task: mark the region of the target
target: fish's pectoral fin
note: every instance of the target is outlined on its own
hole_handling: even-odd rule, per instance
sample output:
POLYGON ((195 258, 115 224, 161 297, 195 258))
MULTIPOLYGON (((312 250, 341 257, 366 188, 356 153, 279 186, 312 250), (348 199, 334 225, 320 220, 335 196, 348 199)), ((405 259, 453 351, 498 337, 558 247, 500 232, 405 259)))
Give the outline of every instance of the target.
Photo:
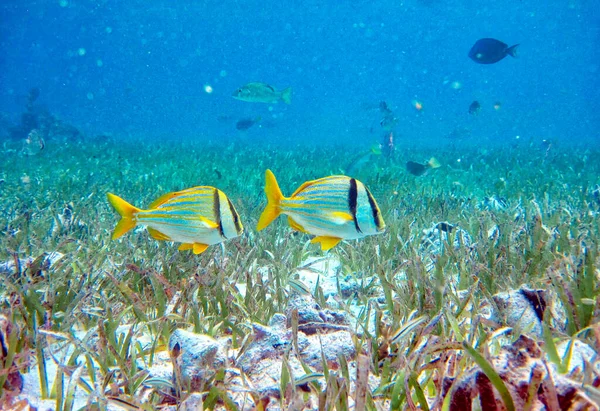
POLYGON ((350 221, 353 221, 353 217, 350 213, 342 212, 333 212, 328 215, 333 223, 338 225, 342 225, 350 221))
POLYGON ((155 229, 148 227, 147 229, 151 237, 156 240, 163 241, 171 241, 170 237, 166 235, 155 229))
POLYGON ((202 224, 204 225, 208 228, 215 229, 219 227, 219 226, 217 223, 210 220, 204 217, 200 216, 199 218, 202 224))
POLYGON ((338 237, 324 236, 317 236, 311 240, 311 243, 320 243, 321 245, 322 251, 326 251, 336 246, 342 239, 338 237))
POLYGON ((206 244, 198 243, 194 243, 193 246, 193 253, 196 254, 200 254, 204 252, 209 246, 206 244))
POLYGON ((292 218, 293 217, 288 216, 288 222, 290 226, 293 230, 298 231, 303 233, 307 233, 305 229, 292 218))
POLYGON ((193 249, 193 244, 189 243, 182 243, 178 248, 179 251, 184 251, 193 249))

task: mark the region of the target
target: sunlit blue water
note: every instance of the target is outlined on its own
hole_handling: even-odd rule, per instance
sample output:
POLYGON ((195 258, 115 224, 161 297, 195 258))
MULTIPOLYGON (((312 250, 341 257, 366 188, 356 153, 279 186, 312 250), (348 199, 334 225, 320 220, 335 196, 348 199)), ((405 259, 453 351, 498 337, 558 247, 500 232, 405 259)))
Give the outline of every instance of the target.
POLYGON ((435 145, 448 144, 447 134, 460 127, 471 130, 470 139, 478 144, 510 144, 517 135, 525 139, 552 139, 597 146, 599 138, 600 9, 597 0, 514 0, 498 1, 446 0, 269 2, 265 1, 164 1, 4 0, 0 6, 0 110, 16 123, 23 108, 23 97, 32 86, 41 88, 39 103, 45 104, 52 113, 90 134, 109 133, 126 139, 127 135, 222 141, 244 139, 253 144, 278 141, 306 144, 328 142, 367 147, 380 139, 378 101, 386 100, 400 121, 394 131, 397 145, 425 143, 435 145), (293 87, 293 104, 255 104, 235 100, 230 96, 237 87, 252 81, 263 81, 277 88, 293 87), (494 65, 477 65, 466 56, 473 43, 481 37, 494 37, 511 45, 521 43, 519 59, 508 57, 494 65), (262 125, 241 133, 235 128, 236 120, 261 116, 262 125), (475 99, 483 105, 479 116, 468 115, 468 105, 475 99), (414 108, 415 100, 423 105, 421 112, 414 108), (500 111, 493 108, 495 102, 501 102, 500 111))

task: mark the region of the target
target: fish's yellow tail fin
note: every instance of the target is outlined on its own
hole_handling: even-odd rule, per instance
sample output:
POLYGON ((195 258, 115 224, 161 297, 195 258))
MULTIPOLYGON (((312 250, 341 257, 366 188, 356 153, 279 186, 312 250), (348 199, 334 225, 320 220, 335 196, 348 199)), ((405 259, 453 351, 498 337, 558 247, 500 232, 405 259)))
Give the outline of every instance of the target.
POLYGON ((276 179, 271 170, 266 170, 265 177, 266 177, 265 190, 268 203, 261 215, 257 225, 257 231, 260 231, 265 228, 274 220, 278 217, 281 212, 280 205, 284 197, 279 187, 276 179))
POLYGON ((434 157, 430 157, 432 158, 427 163, 430 168, 435 169, 441 167, 441 163, 434 157))
POLYGON ((281 99, 287 104, 291 104, 292 90, 291 86, 281 91, 281 99))
POLYGON ((120 237, 136 226, 135 220, 133 219, 135 214, 141 210, 128 203, 121 198, 111 193, 107 193, 107 197, 109 202, 121 216, 121 219, 116 226, 113 233, 112 238, 113 240, 120 237))

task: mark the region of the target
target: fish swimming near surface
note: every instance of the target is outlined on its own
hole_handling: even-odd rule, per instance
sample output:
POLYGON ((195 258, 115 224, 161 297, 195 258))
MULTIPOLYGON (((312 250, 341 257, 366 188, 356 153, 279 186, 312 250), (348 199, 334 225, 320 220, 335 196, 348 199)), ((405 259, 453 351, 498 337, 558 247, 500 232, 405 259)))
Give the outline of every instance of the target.
POLYGON ((138 225, 146 226, 151 237, 157 240, 166 241, 180 242, 179 250, 191 250, 196 254, 202 253, 211 245, 240 236, 243 232, 243 227, 239 216, 232 203, 224 193, 216 188, 208 186, 198 186, 181 191, 168 193, 158 198, 145 210, 135 207, 114 194, 108 193, 107 196, 110 203, 122 217, 113 232, 112 239, 117 239, 138 225))
POLYGON ((433 157, 425 164, 418 163, 411 161, 406 162, 406 168, 408 172, 416 176, 420 176, 425 174, 429 169, 433 169, 441 167, 441 165, 438 160, 433 157))
POLYGON ((475 100, 470 104, 468 112, 469 112, 469 114, 475 115, 479 114, 480 109, 481 111, 481 106, 479 102, 475 100))
POLYGON ((236 129, 241 130, 247 130, 261 120, 261 117, 259 117, 252 119, 253 118, 248 118, 240 119, 236 124, 236 129))
POLYGON ((291 104, 292 89, 289 87, 279 91, 273 87, 265 83, 259 82, 251 82, 237 89, 232 96, 236 99, 247 102, 276 103, 280 100, 287 104, 291 104))
POLYGON ((305 182, 289 197, 284 197, 271 170, 266 170, 266 178, 265 191, 268 203, 259 220, 257 227, 258 231, 264 229, 281 214, 287 215, 289 224, 294 230, 316 236, 310 242, 320 243, 323 251, 329 250, 335 246, 342 240, 357 239, 370 235, 381 234, 385 229, 385 224, 378 206, 374 198, 364 184, 353 178, 340 175, 327 177, 305 182))
POLYGON ((519 43, 510 47, 506 44, 498 40, 491 38, 484 38, 477 41, 470 50, 468 56, 477 63, 482 64, 491 64, 496 63, 508 55, 513 57, 517 57, 517 50, 519 43))

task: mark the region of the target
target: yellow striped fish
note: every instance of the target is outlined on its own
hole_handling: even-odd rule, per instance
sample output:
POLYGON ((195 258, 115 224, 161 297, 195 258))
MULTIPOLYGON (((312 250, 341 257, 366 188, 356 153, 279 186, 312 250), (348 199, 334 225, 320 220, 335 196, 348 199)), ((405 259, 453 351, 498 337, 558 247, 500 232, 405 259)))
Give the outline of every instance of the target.
POLYGON ((192 250, 196 254, 202 253, 211 245, 220 243, 226 240, 240 236, 244 231, 238 214, 230 200, 222 191, 210 186, 198 186, 181 191, 168 193, 158 198, 145 210, 137 208, 112 193, 107 193, 108 201, 122 217, 115 229, 111 239, 117 239, 138 225, 146 226, 151 237, 157 240, 166 241, 180 242, 179 250, 192 250))
POLYGON ((271 170, 266 170, 266 178, 265 191, 268 203, 259 220, 257 227, 258 232, 266 227, 281 214, 287 214, 289 224, 294 230, 317 236, 310 242, 321 244, 322 251, 329 250, 342 240, 363 238, 364 236, 382 233, 386 228, 378 206, 370 191, 358 180, 345 176, 331 176, 311 181, 305 182, 288 198, 284 197, 271 170))

